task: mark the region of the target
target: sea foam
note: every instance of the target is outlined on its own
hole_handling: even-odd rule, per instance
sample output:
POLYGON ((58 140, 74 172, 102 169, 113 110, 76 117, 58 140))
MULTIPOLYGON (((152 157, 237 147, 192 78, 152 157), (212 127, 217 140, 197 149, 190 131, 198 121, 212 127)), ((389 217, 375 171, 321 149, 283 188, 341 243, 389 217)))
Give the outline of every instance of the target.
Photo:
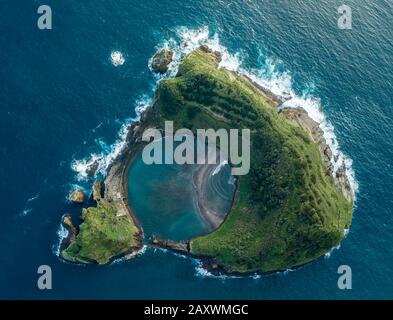
MULTIPOLYGON (((352 160, 342 152, 334 132, 334 127, 327 119, 322 111, 320 99, 305 91, 299 95, 293 88, 291 75, 289 71, 281 71, 278 67, 282 62, 261 54, 262 67, 249 69, 244 67, 240 52, 233 54, 224 46, 220 42, 218 34, 211 34, 207 25, 197 29, 189 29, 185 27, 176 28, 176 37, 164 41, 159 45, 173 51, 173 59, 166 74, 156 79, 157 83, 163 77, 175 77, 182 58, 203 44, 207 46, 212 50, 220 52, 222 56, 219 66, 249 77, 254 82, 270 91, 274 94, 281 97, 285 100, 282 107, 295 108, 302 107, 314 121, 318 123, 323 131, 325 140, 333 152, 332 163, 334 173, 345 164, 347 176, 354 194, 358 191, 358 185, 352 165, 352 160)), ((105 175, 107 168, 112 162, 124 149, 129 125, 134 121, 139 119, 140 114, 151 104, 151 97, 143 96, 136 104, 135 109, 138 117, 131 119, 127 119, 120 129, 119 136, 115 143, 109 146, 99 140, 103 152, 91 154, 88 158, 71 162, 72 169, 78 173, 78 180, 87 179, 87 169, 95 162, 99 163, 97 172, 105 175)), ((120 51, 113 51, 111 56, 115 63, 124 63, 124 58, 120 51)))
MULTIPOLYGON (((61 221, 60 223, 57 231, 58 241, 58 242, 52 246, 52 251, 55 255, 59 257, 60 255, 60 251, 61 245, 64 239, 65 239, 68 237, 69 231, 64 227, 62 222, 61 221)), ((64 216, 63 216, 61 220, 62 221, 64 216)))
POLYGON ((333 167, 333 174, 335 174, 339 168, 345 165, 346 173, 354 195, 355 196, 358 189, 358 185, 352 165, 352 160, 344 154, 341 150, 334 131, 334 127, 328 120, 322 110, 320 98, 314 96, 310 93, 312 90, 305 91, 300 94, 296 93, 293 88, 291 75, 289 71, 282 71, 282 63, 280 60, 267 56, 260 52, 260 59, 262 63, 260 68, 247 68, 243 67, 242 54, 239 52, 232 54, 226 47, 221 44, 217 33, 211 35, 208 26, 204 26, 198 29, 190 29, 183 27, 176 29, 176 38, 172 38, 163 42, 162 46, 174 51, 173 59, 166 76, 171 78, 176 74, 182 58, 200 46, 205 45, 214 51, 220 52, 222 56, 219 66, 246 76, 254 82, 267 90, 280 97, 285 101, 281 107, 294 108, 302 107, 313 120, 317 122, 323 131, 326 142, 332 150, 333 156, 331 160, 333 167))
MULTIPOLYGON (((249 77, 252 81, 280 97, 285 101, 281 107, 295 108, 302 107, 314 121, 318 123, 323 131, 326 141, 333 153, 332 161, 334 174, 344 164, 351 187, 355 196, 358 189, 358 185, 352 165, 352 160, 344 154, 341 150, 334 132, 334 127, 327 119, 322 110, 320 99, 312 95, 311 90, 297 94, 293 88, 291 75, 289 71, 282 71, 281 61, 260 53, 261 66, 257 68, 245 68, 243 65, 242 52, 230 53, 228 49, 221 44, 217 33, 212 35, 207 25, 197 29, 191 29, 184 27, 177 28, 174 37, 163 41, 157 48, 167 48, 173 52, 173 60, 169 65, 168 71, 163 75, 156 75, 154 89, 162 78, 170 78, 175 76, 182 59, 201 45, 205 45, 214 51, 220 52, 222 58, 219 67, 227 69, 249 77)), ((73 161, 71 165, 72 169, 77 172, 77 180, 84 180, 88 178, 86 170, 97 161, 99 165, 97 170, 100 174, 105 175, 108 167, 123 150, 126 145, 126 139, 129 125, 140 118, 141 113, 152 104, 152 97, 145 95, 135 102, 136 118, 126 119, 119 131, 118 138, 114 144, 108 145, 99 140, 101 147, 101 152, 91 154, 88 158, 73 161)), ((196 264, 195 268, 197 276, 208 277, 217 277, 204 268, 199 260, 195 260, 196 264)), ((123 54, 115 50, 111 55, 111 61, 116 66, 124 64, 125 60, 123 54)), ((61 225, 58 232, 59 238, 58 252, 62 239, 67 236, 67 230, 61 225)), ((223 275, 219 278, 236 278, 236 276, 227 276, 223 275)), ((333 250, 339 248, 334 248, 326 255, 327 259, 333 250)), ((145 246, 139 254, 143 254, 146 249, 145 246)), ((286 274, 292 270, 278 273, 286 274)), ((251 277, 260 278, 257 274, 251 277)), ((221 166, 217 166, 217 173, 221 166)))
POLYGON ((101 150, 101 152, 97 153, 93 153, 87 158, 79 160, 73 160, 71 164, 71 168, 77 173, 77 179, 80 181, 87 180, 88 176, 87 171, 91 165, 93 165, 96 161, 98 164, 97 173, 105 176, 107 170, 111 163, 119 156, 126 146, 127 142, 126 140, 128 132, 129 127, 134 121, 139 120, 142 113, 147 107, 151 105, 152 99, 144 94, 141 98, 136 101, 135 105, 135 109, 136 117, 132 118, 126 119, 119 130, 118 137, 115 143, 111 145, 108 145, 100 139, 97 140, 101 150))
POLYGON ((29 215, 33 210, 33 208, 31 208, 30 203, 34 201, 40 197, 40 193, 37 193, 37 194, 32 197, 31 197, 26 200, 26 204, 23 210, 21 212, 20 210, 19 216, 23 216, 22 217, 29 215))
MULTIPOLYGON (((173 51, 173 59, 166 74, 162 76, 157 76, 156 85, 161 78, 175 77, 182 58, 202 45, 208 46, 211 50, 220 52, 222 57, 219 66, 246 76, 259 85, 285 100, 281 107, 295 108, 302 107, 314 121, 318 123, 323 131, 326 141, 333 153, 332 162, 334 173, 345 163, 346 172, 354 194, 356 194, 358 186, 352 166, 352 160, 341 151, 334 131, 334 127, 327 119, 322 111, 320 99, 307 92, 300 94, 296 93, 293 88, 291 75, 289 71, 280 71, 278 67, 282 62, 261 54, 262 67, 250 69, 243 67, 242 56, 240 52, 233 54, 224 46, 220 42, 218 34, 211 35, 208 27, 204 26, 198 29, 190 29, 183 27, 176 29, 176 37, 165 41, 159 45, 173 51)), ((107 169, 112 162, 123 150, 126 145, 126 139, 129 125, 134 121, 139 119, 142 112, 151 104, 152 98, 144 95, 135 104, 136 117, 125 121, 121 128, 116 142, 109 146, 102 141, 98 140, 102 150, 100 153, 93 153, 88 158, 72 161, 72 169, 77 172, 79 181, 87 178, 87 170, 95 161, 99 163, 97 172, 105 175, 107 169)), ((111 54, 112 63, 117 66, 124 64, 124 58, 121 52, 116 51, 111 54)), ((206 270, 198 262, 196 269, 198 276, 214 276, 206 270)), ((67 236, 65 228, 61 226, 58 234, 62 238, 67 236)), ((223 167, 219 165, 213 174, 217 173, 223 167)), ((330 257, 330 251, 325 257, 330 257)))
POLYGON ((25 207, 27 208, 23 209, 20 213, 20 216, 26 216, 32 212, 32 208, 25 207))
POLYGON ((125 59, 123 53, 119 51, 112 51, 110 56, 111 62, 115 67, 120 66, 124 64, 125 63, 125 59))

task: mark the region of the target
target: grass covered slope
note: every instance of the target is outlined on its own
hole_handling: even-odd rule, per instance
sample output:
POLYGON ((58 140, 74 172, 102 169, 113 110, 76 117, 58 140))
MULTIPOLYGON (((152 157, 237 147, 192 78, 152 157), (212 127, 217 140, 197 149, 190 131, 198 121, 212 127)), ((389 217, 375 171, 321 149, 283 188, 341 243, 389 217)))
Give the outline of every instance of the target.
POLYGON ((62 257, 66 260, 78 263, 92 263, 107 264, 116 257, 126 254, 133 248, 138 247, 138 242, 135 235, 139 232, 129 214, 118 216, 116 206, 103 198, 95 198, 97 202, 97 207, 91 207, 83 209, 82 214, 83 223, 79 227, 79 232, 75 240, 66 249, 62 251, 62 257))
POLYGON ((165 120, 173 120, 176 128, 184 127, 194 130, 201 128, 251 128, 251 169, 248 175, 240 177, 238 188, 232 209, 224 223, 214 232, 191 240, 190 246, 193 254, 209 256, 228 272, 267 272, 295 267, 309 262, 323 255, 344 238, 344 229, 349 227, 352 217, 352 202, 345 199, 341 191, 336 188, 332 177, 323 164, 318 145, 311 140, 309 134, 301 127, 290 124, 276 109, 274 102, 245 78, 225 69, 217 69, 219 56, 201 47, 186 57, 181 64, 176 78, 161 81, 156 94, 156 98, 151 116, 156 125, 162 127, 165 120))

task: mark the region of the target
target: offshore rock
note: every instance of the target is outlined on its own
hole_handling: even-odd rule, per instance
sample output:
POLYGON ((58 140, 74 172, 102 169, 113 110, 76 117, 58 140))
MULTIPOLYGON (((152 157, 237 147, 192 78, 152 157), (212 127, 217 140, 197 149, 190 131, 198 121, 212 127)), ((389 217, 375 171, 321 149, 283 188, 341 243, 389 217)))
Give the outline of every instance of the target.
POLYGON ((71 201, 75 203, 83 203, 85 199, 85 195, 83 190, 81 189, 77 189, 79 190, 76 190, 71 193, 69 198, 70 200, 71 201))
POLYGON ((163 49, 158 50, 153 57, 152 60, 151 66, 154 72, 161 74, 163 74, 167 72, 169 64, 172 62, 173 54, 173 52, 167 49, 163 48, 163 49))

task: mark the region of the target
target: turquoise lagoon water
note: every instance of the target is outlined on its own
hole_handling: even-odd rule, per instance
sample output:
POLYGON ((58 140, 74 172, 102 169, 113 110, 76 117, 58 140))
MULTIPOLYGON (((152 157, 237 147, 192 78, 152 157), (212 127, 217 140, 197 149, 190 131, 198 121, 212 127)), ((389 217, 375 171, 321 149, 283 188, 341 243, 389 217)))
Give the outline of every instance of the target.
POLYGON ((186 240, 206 232, 207 228, 199 215, 192 180, 193 172, 193 168, 189 166, 179 165, 146 165, 142 160, 141 154, 139 155, 131 167, 129 175, 129 197, 132 208, 135 212, 143 228, 146 238, 153 234, 165 239, 180 240, 186 240))
MULTIPOLYGON (((211 231, 211 227, 201 214, 197 198, 197 194, 194 177, 201 166, 197 164, 197 155, 192 164, 146 164, 140 152, 131 166, 129 172, 129 199, 131 206, 140 222, 146 239, 153 234, 163 239, 178 240, 187 240, 211 231)), ((207 208, 216 211, 223 219, 230 208, 235 189, 234 178, 227 162, 208 165, 207 180, 203 182, 207 189, 204 193, 206 198, 207 208)), ((165 158, 165 142, 162 147, 162 157, 165 158)), ((174 143, 175 149, 180 143, 174 143)), ((195 155, 199 148, 195 147, 195 155)), ((153 144, 160 144, 160 142, 153 142, 153 144)))

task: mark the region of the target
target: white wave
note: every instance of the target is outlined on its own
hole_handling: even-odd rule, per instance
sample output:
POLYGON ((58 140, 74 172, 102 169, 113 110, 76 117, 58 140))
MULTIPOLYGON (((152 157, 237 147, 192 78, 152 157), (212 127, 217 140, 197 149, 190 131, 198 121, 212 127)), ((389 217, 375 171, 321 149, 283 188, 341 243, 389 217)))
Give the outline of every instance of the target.
POLYGON ((153 247, 154 252, 156 252, 158 250, 164 253, 170 254, 179 258, 185 259, 189 259, 191 257, 185 254, 179 253, 172 250, 170 250, 160 247, 153 247))
MULTIPOLYGON (((60 255, 60 251, 61 245, 64 239, 66 239, 69 233, 69 232, 63 225, 61 221, 57 231, 58 241, 54 246, 53 244, 52 250, 55 255, 59 257, 60 255)), ((63 216, 61 220, 62 222, 64 216, 63 216)))
POLYGON ((352 166, 352 160, 345 155, 340 149, 338 141, 334 132, 334 127, 327 119, 321 109, 321 104, 318 98, 307 96, 300 97, 295 95, 290 99, 283 103, 283 107, 295 108, 302 107, 312 119, 318 123, 324 134, 323 135, 333 154, 331 161, 333 166, 333 174, 335 174, 340 167, 345 166, 347 176, 352 190, 355 196, 358 190, 358 186, 352 166))
POLYGON ((201 277, 213 278, 217 278, 222 280, 231 279, 249 279, 258 280, 263 278, 264 277, 268 277, 272 275, 281 275, 285 276, 292 272, 296 271, 296 269, 287 269, 283 271, 279 271, 272 273, 268 273, 264 274, 262 273, 258 273, 243 275, 236 275, 220 274, 216 275, 212 273, 208 270, 204 268, 202 263, 200 260, 194 259, 195 261, 195 266, 196 276, 201 277))
POLYGON ((285 276, 289 274, 289 273, 295 271, 292 269, 286 269, 286 270, 282 272, 278 272, 275 274, 281 274, 285 275, 285 276))
POLYGON ((283 271, 278 271, 271 274, 266 273, 266 274, 261 273, 257 273, 244 275, 236 275, 220 274, 216 275, 212 273, 208 270, 204 268, 202 263, 200 260, 194 259, 195 261, 195 266, 196 276, 201 277, 214 278, 223 280, 230 279, 250 279, 257 280, 273 275, 283 275, 285 276, 292 272, 296 271, 293 269, 287 269, 283 271))
POLYGON ((334 250, 339 250, 341 246, 340 244, 336 246, 331 248, 331 250, 324 255, 325 259, 329 259, 334 250))
POLYGON ((147 107, 151 105, 151 98, 145 95, 136 101, 135 107, 136 117, 127 119, 122 125, 118 134, 118 138, 115 143, 111 145, 107 145, 102 139, 98 139, 97 141, 100 146, 101 152, 91 154, 88 158, 79 160, 73 160, 71 164, 71 168, 77 173, 77 179, 81 181, 86 180, 88 176, 87 172, 90 166, 91 166, 96 162, 98 163, 97 174, 105 175, 108 168, 113 161, 115 159, 119 156, 126 146, 127 144, 127 137, 129 126, 135 121, 139 120, 142 113, 147 107))
POLYGON ((172 250, 169 250, 165 248, 154 246, 149 246, 148 248, 152 249, 155 254, 158 251, 165 253, 170 254, 179 258, 186 259, 191 258, 188 255, 179 253, 172 250))
POLYGON ((127 260, 125 257, 120 257, 122 258, 118 258, 114 260, 109 264, 110 266, 113 265, 117 265, 122 264, 128 261, 127 260))
POLYGON ((193 261, 195 265, 195 274, 197 277, 208 278, 212 278, 221 280, 234 279, 245 279, 247 278, 256 280, 261 279, 262 275, 257 273, 245 275, 240 275, 218 274, 214 274, 207 269, 203 267, 203 265, 202 261, 197 259, 193 259, 193 261))
POLYGON ((345 165, 346 173, 352 189, 354 196, 356 196, 358 185, 352 165, 352 160, 341 151, 335 134, 333 125, 328 121, 322 111, 320 99, 312 95, 312 86, 300 95, 295 92, 292 85, 292 78, 289 71, 280 71, 282 65, 282 61, 265 56, 261 52, 261 58, 264 62, 261 68, 246 69, 242 65, 241 52, 231 54, 225 46, 221 45, 218 34, 210 35, 208 26, 204 26, 198 29, 190 29, 183 27, 178 28, 176 32, 178 39, 170 39, 164 42, 163 46, 173 51, 173 60, 167 73, 166 77, 172 77, 176 74, 182 58, 202 45, 208 46, 211 50, 220 52, 222 56, 222 60, 219 65, 220 66, 246 76, 259 85, 285 100, 283 107, 288 107, 293 108, 302 107, 314 121, 319 123, 327 143, 331 149, 333 154, 332 161, 334 175, 339 168, 345 165))
POLYGON ((31 202, 39 198, 40 194, 39 193, 37 194, 36 195, 32 197, 27 199, 27 202, 31 202))
POLYGON ((195 267, 196 274, 194 274, 198 277, 207 278, 215 278, 216 276, 209 271, 207 269, 203 268, 202 264, 199 260, 197 264, 195 267))
POLYGON ((183 57, 190 53, 202 45, 206 45, 212 50, 220 52, 222 56, 222 59, 219 65, 220 68, 223 67, 230 70, 235 71, 239 69, 241 64, 241 54, 237 53, 233 55, 228 52, 227 48, 220 44, 218 35, 216 34, 211 37, 208 26, 204 26, 198 29, 189 29, 185 27, 181 27, 176 30, 176 39, 172 38, 163 42, 160 47, 168 49, 173 52, 173 56, 172 61, 168 67, 166 75, 158 77, 158 80, 163 77, 174 77, 176 74, 179 66, 183 57))
POLYGON ((139 250, 138 255, 142 255, 146 253, 148 246, 147 245, 143 245, 143 247, 139 250))
POLYGON ((119 51, 112 51, 110 56, 111 62, 115 67, 123 65, 125 63, 125 59, 123 53, 119 51))
POLYGON ((131 120, 135 121, 139 121, 140 119, 141 114, 152 104, 152 98, 147 95, 144 95, 136 101, 135 109, 136 115, 136 117, 131 120))
MULTIPOLYGON (((334 132, 334 127, 326 118, 321 109, 321 104, 319 99, 312 96, 308 91, 299 96, 292 88, 292 79, 289 72, 281 72, 278 67, 282 62, 278 60, 270 57, 262 56, 264 63, 262 67, 258 69, 243 69, 241 56, 240 52, 232 55, 225 46, 221 45, 218 34, 210 35, 208 26, 204 26, 198 29, 189 29, 185 27, 181 27, 176 30, 176 39, 172 38, 164 42, 161 46, 173 51, 173 60, 166 75, 157 78, 157 82, 163 77, 172 77, 176 75, 179 66, 182 58, 200 46, 205 45, 211 49, 221 53, 222 59, 219 66, 239 73, 247 76, 253 81, 259 85, 269 90, 276 95, 287 99, 282 106, 294 108, 300 107, 304 108, 312 119, 319 123, 324 133, 324 136, 333 153, 332 161, 334 173, 341 167, 345 165, 347 175, 353 191, 355 195, 359 187, 358 186, 352 166, 352 160, 345 156, 341 151, 334 132)), ((77 172, 79 180, 85 180, 87 176, 86 170, 97 161, 99 164, 97 172, 105 175, 107 168, 125 147, 128 127, 132 121, 139 120, 141 114, 151 103, 151 98, 144 96, 136 103, 135 110, 137 114, 136 119, 128 119, 120 130, 119 137, 114 144, 109 146, 99 139, 98 142, 101 146, 102 152, 92 154, 89 158, 80 160, 74 160, 72 163, 73 170, 77 172)), ((114 51, 111 55, 117 60, 122 61, 123 55, 118 51, 114 51)))
POLYGON ((256 280, 261 279, 262 276, 259 274, 256 273, 250 277, 252 277, 252 279, 256 280))
POLYGON ((76 172, 78 173, 78 177, 77 175, 78 180, 83 180, 87 179, 88 176, 87 171, 91 165, 92 166, 96 161, 100 163, 102 159, 102 155, 92 154, 89 159, 73 160, 71 164, 71 168, 76 172))
POLYGON ((227 165, 228 165, 228 162, 225 160, 221 162, 215 169, 212 174, 213 176, 217 174, 227 165))
POLYGON ((92 128, 92 132, 96 132, 96 130, 98 130, 103 124, 103 122, 100 122, 93 130, 92 128))
POLYGON ((32 208, 25 207, 27 208, 23 209, 20 213, 20 216, 26 216, 30 213, 32 212, 32 208))
POLYGON ((158 251, 160 251, 166 253, 170 250, 160 247, 153 247, 153 252, 156 253, 158 251))
POLYGON ((23 216, 22 217, 29 215, 33 210, 30 206, 29 204, 39 198, 40 194, 41 193, 37 193, 35 196, 31 197, 26 200, 24 209, 20 211, 19 216, 23 216))
MULTIPOLYGON (((256 280, 263 278, 263 274, 259 273, 250 274, 244 275, 239 275, 221 274, 223 273, 215 274, 209 270, 203 267, 203 262, 199 259, 186 254, 177 253, 172 250, 169 250, 165 248, 153 246, 144 246, 148 249, 152 249, 154 253, 158 251, 163 253, 170 254, 179 258, 190 260, 194 266, 195 272, 195 276, 203 278, 212 278, 221 280, 232 279, 241 279, 250 278, 256 280)), ((277 274, 285 274, 288 272, 293 270, 289 269, 283 272, 277 272, 277 274)))

